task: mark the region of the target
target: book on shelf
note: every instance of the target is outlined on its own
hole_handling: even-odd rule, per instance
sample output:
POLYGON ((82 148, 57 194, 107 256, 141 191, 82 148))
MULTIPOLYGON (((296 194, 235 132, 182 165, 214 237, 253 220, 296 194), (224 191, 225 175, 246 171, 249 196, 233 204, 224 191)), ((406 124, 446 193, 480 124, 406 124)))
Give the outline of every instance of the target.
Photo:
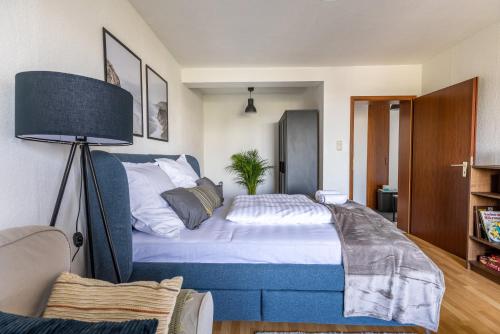
POLYGON ((500 207, 496 206, 475 206, 474 208, 476 213, 475 218, 476 222, 475 223, 474 233, 476 237, 481 238, 490 242, 500 242, 500 207))
POLYGON ((482 255, 478 257, 478 261, 486 267, 490 269, 495 271, 500 272, 500 255, 482 255))
POLYGON ((484 239, 488 239, 487 238, 482 228, 481 223, 481 219, 479 214, 480 210, 485 209, 488 207, 478 206, 474 206, 474 224, 473 235, 478 238, 484 239))

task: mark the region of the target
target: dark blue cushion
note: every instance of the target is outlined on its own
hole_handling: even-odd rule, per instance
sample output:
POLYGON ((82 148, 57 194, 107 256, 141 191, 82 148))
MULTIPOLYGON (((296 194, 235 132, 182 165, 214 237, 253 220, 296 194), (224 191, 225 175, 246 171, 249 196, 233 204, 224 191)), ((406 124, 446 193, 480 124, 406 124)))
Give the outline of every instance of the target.
POLYGON ((5 334, 57 334, 61 333, 68 334, 76 333, 81 334, 123 334, 127 333, 142 334, 155 334, 158 324, 158 319, 144 320, 134 320, 123 322, 109 322, 91 323, 73 320, 28 317, 0 312, 0 333, 5 334))

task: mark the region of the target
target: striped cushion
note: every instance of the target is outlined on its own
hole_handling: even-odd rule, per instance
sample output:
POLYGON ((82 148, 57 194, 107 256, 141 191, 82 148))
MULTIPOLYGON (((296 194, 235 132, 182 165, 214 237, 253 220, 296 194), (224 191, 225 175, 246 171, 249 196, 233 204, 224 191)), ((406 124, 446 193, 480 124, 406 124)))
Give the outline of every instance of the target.
POLYGON ((221 181, 217 186, 212 180, 208 179, 210 178, 205 177, 198 179, 196 182, 197 186, 206 185, 212 187, 219 197, 221 201, 221 206, 224 201, 223 192, 223 185, 221 181))
POLYGON ((157 333, 163 334, 168 332, 168 328, 179 292, 182 284, 182 277, 177 277, 159 282, 161 283, 143 281, 120 284, 114 284, 98 280, 83 278, 71 273, 62 273, 58 278, 55 283, 46 308, 42 317, 69 319, 92 322, 112 321, 116 322, 137 319, 159 319, 157 333))
POLYGON ((192 188, 187 188, 186 190, 192 193, 201 203, 208 215, 211 216, 214 210, 222 205, 221 200, 214 188, 207 185, 203 185, 192 188))

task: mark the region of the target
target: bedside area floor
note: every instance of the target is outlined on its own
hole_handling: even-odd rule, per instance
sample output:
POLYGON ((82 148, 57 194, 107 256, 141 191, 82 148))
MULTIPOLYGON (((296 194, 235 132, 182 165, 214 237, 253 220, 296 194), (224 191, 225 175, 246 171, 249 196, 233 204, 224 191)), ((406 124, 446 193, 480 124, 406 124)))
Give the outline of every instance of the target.
MULTIPOLYGON (((498 284, 466 268, 465 261, 433 245, 413 236, 408 236, 444 271, 446 286, 446 290, 441 310, 439 333, 467 334, 480 333, 494 333, 499 330, 498 317, 500 313, 500 288, 498 284)), ((230 321, 214 323, 214 334, 252 334, 258 331, 285 332, 289 331, 310 332, 328 332, 341 331, 346 333, 367 331, 388 332, 424 333, 424 329, 409 327, 370 327, 335 325, 324 325, 293 323, 277 323, 230 321)))

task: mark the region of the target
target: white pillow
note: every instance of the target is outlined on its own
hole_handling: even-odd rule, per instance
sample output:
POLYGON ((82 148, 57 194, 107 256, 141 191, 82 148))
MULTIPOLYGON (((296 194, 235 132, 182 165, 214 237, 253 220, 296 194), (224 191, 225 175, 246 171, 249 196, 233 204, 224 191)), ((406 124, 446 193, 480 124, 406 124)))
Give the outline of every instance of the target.
POLYGON ((128 179, 131 212, 134 219, 133 226, 138 230, 147 233, 163 237, 178 238, 181 229, 185 228, 183 223, 168 204, 160 195, 162 192, 175 188, 175 186, 166 174, 160 168, 157 163, 131 163, 123 162, 128 179))
POLYGON ((165 158, 155 159, 158 163, 161 169, 165 172, 176 187, 180 187, 187 188, 196 187, 196 182, 199 178, 198 174, 194 170, 188 162, 185 155, 183 154, 175 161, 171 159, 165 158))

